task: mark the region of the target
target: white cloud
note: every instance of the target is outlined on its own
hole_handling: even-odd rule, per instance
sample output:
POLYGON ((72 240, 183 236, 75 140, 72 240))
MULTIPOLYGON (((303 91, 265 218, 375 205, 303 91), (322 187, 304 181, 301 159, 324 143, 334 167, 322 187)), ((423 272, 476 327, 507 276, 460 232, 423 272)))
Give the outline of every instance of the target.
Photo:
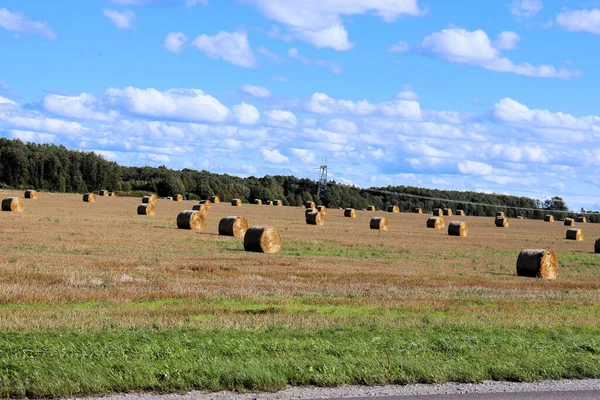
POLYGON ((410 47, 408 43, 404 41, 399 41, 388 49, 389 52, 394 53, 405 53, 409 51, 410 51, 410 47))
POLYGON ((496 49, 503 50, 511 50, 515 48, 517 44, 520 39, 520 36, 514 32, 508 31, 504 31, 499 34, 497 38, 493 44, 496 49))
POLYGON ((7 98, 0 96, 0 104, 11 105, 18 105, 17 103, 7 98))
POLYGON ((260 47, 258 51, 259 53, 260 54, 270 59, 276 63, 276 64, 280 64, 284 61, 283 57, 280 56, 274 52, 270 50, 263 47, 260 47))
POLYGON ((458 168, 461 173, 469 175, 489 175, 493 173, 493 167, 490 165, 485 163, 466 160, 467 161, 462 161, 458 163, 458 168))
POLYGON ((418 7, 417 0, 313 0, 293 1, 261 0, 247 0, 258 8, 263 15, 284 25, 288 32, 284 35, 279 35, 289 40, 300 40, 311 44, 319 48, 330 48, 340 51, 352 49, 353 45, 348 38, 348 33, 342 21, 342 16, 360 15, 371 11, 374 12, 386 22, 393 22, 401 15, 419 15, 423 12, 418 7))
POLYGON ((251 68, 256 66, 256 58, 249 44, 246 32, 234 32, 232 33, 221 31, 212 37, 204 34, 197 37, 192 44, 194 46, 208 57, 212 59, 222 59, 234 65, 246 68, 251 68))
POLYGON ((145 116, 169 118, 190 121, 202 121, 221 122, 227 119, 230 114, 230 110, 212 96, 205 93, 199 89, 172 89, 162 92, 153 88, 145 89, 140 89, 132 87, 127 87, 123 89, 110 88, 106 90, 106 98, 111 105, 119 107, 131 113, 145 116))
POLYGON ((511 13, 516 16, 521 17, 533 17, 542 10, 543 4, 541 0, 514 0, 509 7, 511 13))
POLYGON ((296 117, 293 113, 289 111, 279 110, 273 110, 264 113, 267 118, 266 123, 271 126, 291 129, 297 126, 298 122, 296 117))
POLYGON ((584 9, 582 10, 567 10, 557 15, 556 21, 559 26, 565 30, 570 31, 586 32, 598 35, 600 35, 600 9, 592 9, 590 10, 584 9))
POLYGON ((291 148, 290 151, 305 164, 314 164, 316 159, 314 151, 306 149, 295 148, 291 148))
POLYGON ((255 124, 260 120, 260 114, 257 108, 244 102, 240 104, 233 107, 232 111, 233 115, 240 124, 250 125, 255 124))
POLYGON ((332 114, 347 114, 361 116, 365 116, 377 112, 389 117, 394 117, 417 120, 421 118, 420 106, 418 102, 398 99, 388 102, 384 102, 377 104, 371 104, 366 99, 356 102, 349 100, 336 100, 323 93, 314 93, 304 107, 309 111, 314 113, 327 115, 332 114))
POLYGON ((266 98, 271 97, 271 93, 270 90, 264 87, 260 86, 249 85, 245 85, 241 87, 241 90, 246 93, 258 98, 266 98))
POLYGON ((0 8, 0 27, 10 31, 38 35, 50 40, 56 39, 56 35, 50 27, 47 22, 29 20, 24 14, 11 12, 5 8, 0 8))
POLYGON ((180 32, 172 32, 167 35, 164 42, 162 46, 169 51, 175 54, 181 54, 183 51, 188 41, 188 37, 184 34, 180 32))
POLYGON ((130 10, 126 10, 122 12, 119 12, 115 10, 102 9, 103 13, 117 28, 122 29, 131 29, 135 16, 134 12, 130 10))
POLYGON ((21 109, 11 112, 0 112, 0 120, 8 123, 11 128, 17 128, 17 130, 25 130, 46 133, 52 133, 64 135, 79 135, 84 133, 89 130, 77 122, 67 121, 53 118, 49 118, 37 112, 30 112, 21 109))
POLYGON ((51 94, 45 95, 42 101, 44 109, 56 115, 70 118, 92 120, 106 121, 112 119, 116 116, 115 112, 107 114, 94 110, 98 107, 98 101, 94 96, 86 93, 82 93, 77 96, 67 96, 51 94))
POLYGON ((268 162, 278 164, 289 163, 289 159, 288 157, 281 154, 278 150, 274 149, 262 149, 262 151, 263 159, 268 162))
POLYGON ((340 133, 354 134, 358 132, 358 128, 354 122, 342 119, 332 119, 326 124, 330 129, 335 132, 340 133))
POLYGON ((418 94, 414 91, 412 89, 409 85, 403 85, 403 90, 397 93, 395 97, 398 99, 414 101, 417 101, 419 98, 418 94))
POLYGON ((580 76, 580 71, 573 71, 562 68, 557 69, 551 65, 544 65, 534 66, 528 63, 516 64, 507 58, 501 56, 499 51, 492 44, 486 33, 482 30, 470 31, 460 28, 450 28, 426 36, 419 47, 419 51, 455 63, 464 63, 481 67, 488 70, 498 72, 509 72, 520 75, 533 77, 569 79, 580 76))
POLYGON ((36 132, 21 130, 10 130, 10 134, 13 139, 19 138, 23 141, 27 142, 48 143, 54 142, 56 139, 56 135, 47 133, 40 132, 36 132))
POLYGON ((328 69, 332 72, 336 74, 342 74, 343 70, 341 66, 338 62, 318 59, 312 59, 304 56, 299 53, 298 49, 294 48, 290 48, 288 51, 288 57, 299 61, 303 64, 307 66, 315 66, 328 69))

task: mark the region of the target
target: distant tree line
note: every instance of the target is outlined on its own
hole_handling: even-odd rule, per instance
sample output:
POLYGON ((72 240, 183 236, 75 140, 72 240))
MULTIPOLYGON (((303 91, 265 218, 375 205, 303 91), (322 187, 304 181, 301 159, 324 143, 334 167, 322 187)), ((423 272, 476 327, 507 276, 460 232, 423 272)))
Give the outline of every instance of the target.
MULTIPOLYGON (((44 191, 86 193, 105 189, 118 192, 122 195, 138 196, 147 192, 154 192, 164 197, 178 193, 191 200, 202 199, 218 194, 224 202, 238 197, 247 203, 255 199, 268 200, 281 199, 285 205, 300 206, 311 200, 330 208, 347 207, 363 209, 372 204, 381 210, 397 204, 403 212, 419 207, 428 212, 435 208, 463 209, 468 215, 493 216, 498 211, 505 211, 508 217, 543 218, 549 211, 558 219, 573 215, 559 196, 542 202, 531 198, 475 192, 449 191, 403 186, 392 186, 363 189, 330 181, 322 199, 317 196, 317 183, 310 179, 279 175, 271 176, 242 178, 234 176, 187 169, 176 171, 163 166, 157 167, 123 167, 95 153, 70 150, 61 145, 25 143, 17 139, 0 138, 0 187, 16 189, 35 189, 44 191)), ((600 222, 600 214, 588 215, 590 222, 600 222)))

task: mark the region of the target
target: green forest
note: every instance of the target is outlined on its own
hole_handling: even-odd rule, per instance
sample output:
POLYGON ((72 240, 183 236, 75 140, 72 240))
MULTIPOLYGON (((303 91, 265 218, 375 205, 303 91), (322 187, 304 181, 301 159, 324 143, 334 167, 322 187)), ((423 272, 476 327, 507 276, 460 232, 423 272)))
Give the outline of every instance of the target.
MULTIPOLYGON (((301 206, 310 200, 330 208, 347 207, 363 209, 371 205, 383 210, 392 205, 398 205, 402 211, 410 211, 420 206, 426 214, 435 208, 463 209, 468 215, 493 216, 498 211, 505 211, 508 217, 543 218, 549 211, 558 219, 574 215, 559 196, 544 201, 523 197, 475 192, 438 190, 405 186, 376 187, 365 189, 330 181, 322 198, 317 197, 317 183, 310 179, 287 176, 241 177, 187 169, 179 171, 164 167, 126 167, 110 161, 95 153, 71 150, 61 145, 25 143, 17 139, 0 138, 0 189, 35 189, 40 191, 84 193, 106 189, 124 196, 140 196, 151 191, 163 197, 178 193, 191 200, 204 199, 217 194, 224 202, 237 198, 249 203, 255 199, 268 200, 281 199, 286 206, 301 206)), ((586 216, 591 222, 600 222, 600 216, 597 212, 586 216)))

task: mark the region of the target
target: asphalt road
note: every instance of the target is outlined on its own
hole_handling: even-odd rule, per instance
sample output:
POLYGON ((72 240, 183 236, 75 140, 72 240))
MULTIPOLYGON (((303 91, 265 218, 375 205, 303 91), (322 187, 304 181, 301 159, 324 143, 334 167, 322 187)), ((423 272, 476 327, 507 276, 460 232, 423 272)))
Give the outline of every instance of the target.
POLYGON ((582 400, 596 400, 600 399, 600 390, 592 390, 588 391, 573 391, 541 392, 485 393, 456 394, 446 395, 428 395, 406 396, 366 397, 346 398, 330 399, 333 400, 569 400, 573 399, 582 400))

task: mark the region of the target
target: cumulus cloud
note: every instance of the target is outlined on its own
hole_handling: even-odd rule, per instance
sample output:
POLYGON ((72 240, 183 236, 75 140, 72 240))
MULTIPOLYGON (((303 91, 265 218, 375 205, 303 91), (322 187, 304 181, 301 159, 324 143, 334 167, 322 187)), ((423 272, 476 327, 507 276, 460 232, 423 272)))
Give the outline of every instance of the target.
POLYGON ((114 10, 102 9, 103 13, 117 28, 122 29, 132 29, 133 23, 135 16, 134 12, 130 10, 126 10, 121 12, 114 10))
POLYGON ((0 104, 11 105, 17 105, 17 103, 7 98, 0 96, 0 104))
POLYGON ((305 105, 306 110, 318 114, 338 114, 342 115, 346 114, 364 116, 377 112, 389 117, 396 117, 404 119, 412 119, 417 120, 421 118, 421 112, 419 103, 415 101, 396 99, 392 101, 375 104, 369 103, 366 99, 358 101, 344 100, 336 100, 323 93, 314 93, 305 105))
POLYGON ((490 175, 493 171, 493 167, 490 165, 485 163, 466 160, 458 163, 458 168, 461 173, 469 175, 490 175))
POLYGON ((226 120, 230 114, 229 109, 212 96, 205 93, 199 89, 172 89, 165 91, 159 91, 153 88, 143 89, 130 87, 124 89, 110 88, 105 91, 107 101, 112 105, 134 114, 152 117, 160 117, 180 120, 220 122, 226 120))
POLYGON ((44 109, 56 115, 69 118, 78 119, 105 121, 113 119, 116 115, 115 111, 109 114, 97 111, 98 103, 97 99, 92 95, 86 93, 82 93, 77 96, 68 96, 52 94, 45 95, 42 101, 44 109))
POLYGON ((184 34, 180 32, 170 32, 166 37, 164 41, 163 46, 165 48, 169 51, 175 54, 181 54, 183 51, 188 41, 188 37, 184 34))
POLYGON ((340 51, 350 50, 354 44, 348 40, 348 32, 343 23, 342 16, 358 15, 373 12, 386 22, 393 22, 401 15, 409 15, 416 16, 423 13, 418 6, 417 0, 348 0, 341 2, 337 0, 309 0, 297 1, 247 0, 251 4, 255 5, 264 16, 285 26, 288 31, 280 36, 287 40, 300 40, 311 44, 319 48, 330 48, 340 51))
POLYGON ((290 150, 294 156, 295 156, 303 162, 303 163, 308 164, 314 164, 316 160, 315 153, 314 151, 308 149, 292 148, 290 150))
POLYGON ((197 37, 191 44, 211 59, 222 59, 234 65, 246 68, 252 68, 256 66, 256 58, 249 44, 246 32, 230 32, 221 31, 215 35, 211 36, 204 34, 197 37))
POLYGON ((48 23, 44 21, 33 21, 27 18, 27 16, 21 13, 15 12, 11 12, 5 8, 0 8, 0 27, 1 27, 9 31, 29 34, 38 35, 50 40, 56 39, 56 35, 50 27, 48 23))
MULTIPOLYGON (((575 77, 579 77, 581 73, 563 68, 556 68, 551 65, 544 65, 534 66, 528 63, 516 64, 508 58, 501 56, 499 49, 494 46, 486 33, 481 30, 470 31, 460 28, 449 28, 426 36, 416 51, 455 63, 460 63, 472 65, 496 72, 508 72, 520 75, 533 77, 570 79, 575 77)), ((497 42, 499 46, 514 46, 516 42, 516 34, 506 33, 497 42)))
POLYGON ((394 53, 406 53, 410 51, 410 46, 407 42, 403 41, 399 41, 388 49, 389 52, 394 53))
POLYGON ((517 44, 520 39, 520 36, 514 32, 508 31, 504 31, 499 34, 497 38, 493 44, 496 49, 503 50, 511 50, 515 48, 517 44))
POLYGON ((11 137, 14 139, 19 139, 25 142, 50 143, 56 141, 56 135, 48 133, 41 132, 37 132, 22 130, 10 130, 9 132, 11 137))
POLYGON ((564 11, 557 15, 556 20, 558 26, 567 31, 572 31, 585 32, 600 35, 600 9, 584 9, 582 10, 570 10, 564 11))
POLYGON ((358 132, 358 128, 354 122, 342 119, 331 119, 327 124, 328 128, 335 132, 341 133, 354 134, 358 132))
POLYGON ((0 112, 0 121, 4 121, 12 128, 19 130, 31 131, 45 133, 75 136, 81 135, 89 130, 77 122, 63 120, 54 118, 50 118, 38 112, 32 112, 17 108, 17 109, 8 111, 0 112))
POLYGON ((281 154, 278 150, 274 149, 262 149, 262 151, 263 159, 268 162, 278 164, 289 163, 289 159, 288 157, 281 154))
POLYGON ((264 87, 260 86, 249 85, 245 85, 240 88, 243 92, 244 92, 258 98, 266 98, 271 97, 271 93, 270 90, 264 87))
POLYGON ((292 112, 283 110, 273 110, 264 113, 267 118, 266 123, 271 126, 291 129, 296 127, 298 123, 296 116, 292 112))
POLYGON ((244 102, 240 104, 233 107, 232 111, 233 115, 237 121, 241 124, 248 125, 252 125, 257 123, 260 119, 260 114, 257 108, 244 102))
POLYGON ((332 73, 337 74, 342 74, 343 70, 341 66, 338 62, 318 59, 312 59, 302 55, 299 53, 298 49, 294 48, 290 48, 288 51, 288 57, 299 61, 303 64, 307 66, 314 66, 329 69, 332 73))
POLYGON ((515 0, 509 5, 509 9, 512 14, 519 17, 524 17, 528 18, 534 16, 542 10, 543 4, 541 0, 515 0))

